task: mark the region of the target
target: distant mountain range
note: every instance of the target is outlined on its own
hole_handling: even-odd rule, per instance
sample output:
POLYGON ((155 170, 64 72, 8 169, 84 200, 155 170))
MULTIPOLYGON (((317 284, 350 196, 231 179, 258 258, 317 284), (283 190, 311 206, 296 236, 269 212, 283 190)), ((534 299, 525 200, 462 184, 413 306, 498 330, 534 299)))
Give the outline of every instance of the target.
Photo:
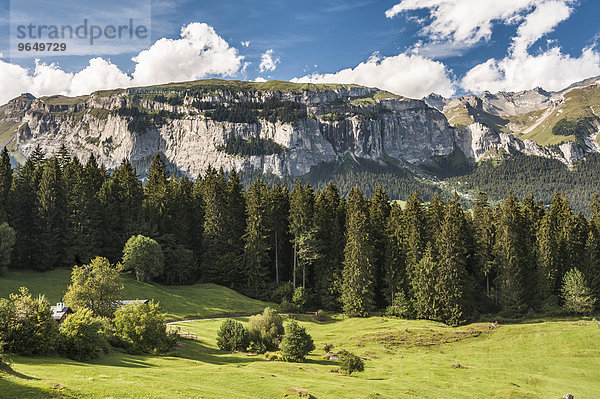
POLYGON ((21 163, 38 145, 49 155, 64 144, 77 156, 85 161, 91 152, 110 169, 124 158, 130 158, 142 173, 155 153, 162 153, 174 172, 195 177, 204 172, 209 165, 229 171, 235 169, 246 174, 296 179, 317 174, 324 180, 328 170, 333 172, 349 161, 372 169, 387 168, 397 176, 435 181, 485 160, 497 161, 522 154, 556 160, 568 166, 600 150, 600 76, 571 85, 560 92, 547 92, 541 88, 520 92, 485 93, 449 99, 433 94, 421 100, 409 99, 381 90, 354 85, 320 84, 297 84, 279 81, 260 83, 223 80, 205 80, 146 87, 101 91, 78 97, 51 96, 38 98, 26 93, 0 107, 0 142, 9 149, 14 159, 21 163))

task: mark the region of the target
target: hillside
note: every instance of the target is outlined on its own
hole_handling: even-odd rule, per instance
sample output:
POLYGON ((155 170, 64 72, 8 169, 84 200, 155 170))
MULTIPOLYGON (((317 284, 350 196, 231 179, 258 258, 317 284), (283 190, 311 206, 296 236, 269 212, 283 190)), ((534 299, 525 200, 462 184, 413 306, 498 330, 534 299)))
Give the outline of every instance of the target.
POLYGON ((10 397, 62 397, 185 398, 194 397, 213 398, 232 397, 255 398, 279 398, 305 392, 315 397, 360 398, 519 397, 559 398, 568 393, 577 398, 594 397, 600 389, 600 328, 589 320, 572 319, 541 321, 534 320, 520 324, 502 324, 496 330, 488 323, 474 324, 459 328, 448 328, 438 323, 373 317, 353 319, 336 319, 321 324, 304 318, 302 323, 314 338, 316 348, 305 363, 284 363, 265 360, 261 355, 222 352, 215 347, 215 338, 220 320, 186 323, 183 327, 198 334, 200 341, 184 341, 179 349, 164 356, 138 356, 114 352, 90 363, 82 363, 54 357, 12 357, 15 375, 4 375, 0 380, 0 392, 10 397), (336 373, 337 362, 324 359, 322 347, 326 343, 335 344, 334 351, 347 349, 365 358, 365 372, 347 376, 336 373))
MULTIPOLYGON (((169 320, 208 317, 234 313, 256 313, 262 311, 268 304, 257 300, 251 299, 232 290, 213 284, 200 284, 184 286, 163 286, 158 284, 138 282, 129 275, 121 276, 124 287, 123 299, 151 299, 160 303, 161 307, 169 320)), ((48 272, 20 271, 11 270, 0 276, 0 298, 6 298, 11 293, 17 292, 20 286, 26 286, 33 295, 44 294, 52 304, 60 301, 70 281, 70 269, 56 269, 48 272)))

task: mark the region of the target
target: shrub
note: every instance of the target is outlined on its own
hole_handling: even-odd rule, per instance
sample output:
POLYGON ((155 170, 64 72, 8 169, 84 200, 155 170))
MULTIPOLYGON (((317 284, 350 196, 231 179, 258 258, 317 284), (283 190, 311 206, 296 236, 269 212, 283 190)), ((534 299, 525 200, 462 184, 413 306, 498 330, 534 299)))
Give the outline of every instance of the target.
POLYGON ((307 333, 305 328, 299 325, 296 321, 292 320, 286 325, 284 337, 281 344, 281 350, 284 360, 291 362, 303 362, 308 354, 315 349, 314 343, 310 335, 307 333))
POLYGON ((164 257, 160 245, 154 240, 148 237, 141 235, 134 235, 126 242, 123 252, 123 266, 125 270, 134 270, 136 277, 139 281, 149 281, 163 273, 164 265, 164 257))
POLYGON ((344 351, 339 354, 339 367, 341 372, 348 375, 352 374, 354 372, 364 372, 364 363, 362 359, 356 355, 350 352, 344 351))
POLYGON ((286 298, 283 298, 280 305, 280 311, 283 313, 294 313, 297 311, 297 307, 286 298))
POLYGON ((74 267, 71 274, 71 283, 68 287, 64 299, 67 304, 77 311, 83 308, 90 309, 96 316, 105 317, 112 317, 117 307, 117 302, 123 289, 119 275, 120 266, 116 265, 112 266, 107 258, 97 257, 87 265, 79 266, 74 267))
POLYGON ((167 333, 164 316, 161 314, 159 306, 153 302, 145 303, 137 302, 128 305, 116 311, 114 320, 115 328, 115 336, 130 350, 135 352, 152 353, 159 353, 164 352, 174 345, 174 338, 167 333))
POLYGON ((573 268, 566 273, 563 280, 562 295, 564 302, 564 308, 568 311, 580 314, 588 314, 592 312, 596 300, 592 295, 583 275, 577 268, 573 268))
POLYGON ((106 337, 106 329, 102 319, 95 317, 92 311, 86 308, 82 308, 75 313, 69 316, 62 325, 59 334, 61 351, 66 357, 80 361, 86 361, 97 357, 108 349, 108 343, 106 337))
POLYGON ((217 344, 220 349, 226 351, 243 351, 247 349, 250 343, 248 332, 242 324, 232 319, 227 319, 222 323, 217 335, 217 344))
POLYGON ((48 354, 54 351, 56 344, 58 332, 58 327, 52 316, 48 302, 43 295, 33 299, 26 287, 21 287, 18 294, 10 294, 10 301, 0 300, 0 337, 5 341, 7 350, 21 355, 48 354))
POLYGON ((286 282, 275 289, 272 294, 272 300, 277 303, 280 303, 285 300, 291 301, 294 293, 294 288, 292 282, 286 282))
POLYGON ((266 307, 261 315, 257 315, 250 317, 249 321, 248 330, 249 337, 252 349, 260 353, 267 351, 277 350, 278 348, 285 330, 284 330, 282 318, 275 311, 268 307, 266 307))
POLYGON ((403 292, 399 292, 395 297, 392 305, 387 307, 385 312, 387 316, 391 316, 403 318, 408 319, 412 319, 416 318, 416 313, 415 309, 414 304, 410 299, 406 297, 403 292))
POLYGON ((331 353, 334 347, 334 345, 330 343, 325 343, 323 347, 323 351, 327 354, 327 353, 331 353))
POLYGON ((294 292, 292 299, 293 304, 297 307, 299 311, 304 311, 308 302, 308 294, 304 287, 297 287, 294 292))

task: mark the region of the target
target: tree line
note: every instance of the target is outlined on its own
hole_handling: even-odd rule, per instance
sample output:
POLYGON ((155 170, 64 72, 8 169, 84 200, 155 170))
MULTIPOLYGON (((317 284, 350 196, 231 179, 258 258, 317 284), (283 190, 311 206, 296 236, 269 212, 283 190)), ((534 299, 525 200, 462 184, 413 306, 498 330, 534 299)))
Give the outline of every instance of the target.
POLYGON ((564 196, 556 192, 548 209, 531 194, 521 200, 511 193, 502 204, 492 209, 484 192, 478 196, 472 212, 464 210, 457 195, 445 201, 435 194, 426 206, 417 191, 412 193, 404 207, 392 202, 380 186, 369 199, 356 187, 344 198, 333 183, 315 192, 309 183, 297 182, 291 191, 279 183, 271 187, 258 178, 245 190, 235 171, 228 175, 211 167, 193 182, 190 178, 169 176, 162 155, 155 156, 144 185, 129 161, 125 159, 111 174, 91 156, 84 165, 63 147, 56 155, 46 158, 37 148, 25 163, 13 171, 6 149, 0 158, 0 215, 17 233, 10 267, 42 270, 87 263, 96 256, 105 256, 113 263, 122 259, 124 243, 134 235, 150 237, 160 245, 165 265, 155 281, 166 284, 189 284, 201 281, 227 286, 256 298, 292 302, 314 309, 341 310, 354 317, 386 310, 394 315, 432 319, 458 325, 486 313, 520 317, 529 311, 551 311, 563 304, 562 281, 573 267, 581 271, 581 281, 596 298, 600 292, 600 201, 596 196, 590 206, 590 218, 573 212, 564 196))

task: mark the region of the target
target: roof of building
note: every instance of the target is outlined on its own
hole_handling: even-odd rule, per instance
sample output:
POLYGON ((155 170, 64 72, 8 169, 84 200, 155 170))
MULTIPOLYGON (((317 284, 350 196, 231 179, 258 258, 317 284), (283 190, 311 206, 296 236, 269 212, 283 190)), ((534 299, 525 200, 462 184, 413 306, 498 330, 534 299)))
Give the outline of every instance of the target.
POLYGON ((61 320, 66 314, 74 313, 73 312, 73 311, 69 306, 65 306, 64 303, 59 303, 55 306, 50 306, 50 311, 51 309, 53 319, 57 321, 61 320))

